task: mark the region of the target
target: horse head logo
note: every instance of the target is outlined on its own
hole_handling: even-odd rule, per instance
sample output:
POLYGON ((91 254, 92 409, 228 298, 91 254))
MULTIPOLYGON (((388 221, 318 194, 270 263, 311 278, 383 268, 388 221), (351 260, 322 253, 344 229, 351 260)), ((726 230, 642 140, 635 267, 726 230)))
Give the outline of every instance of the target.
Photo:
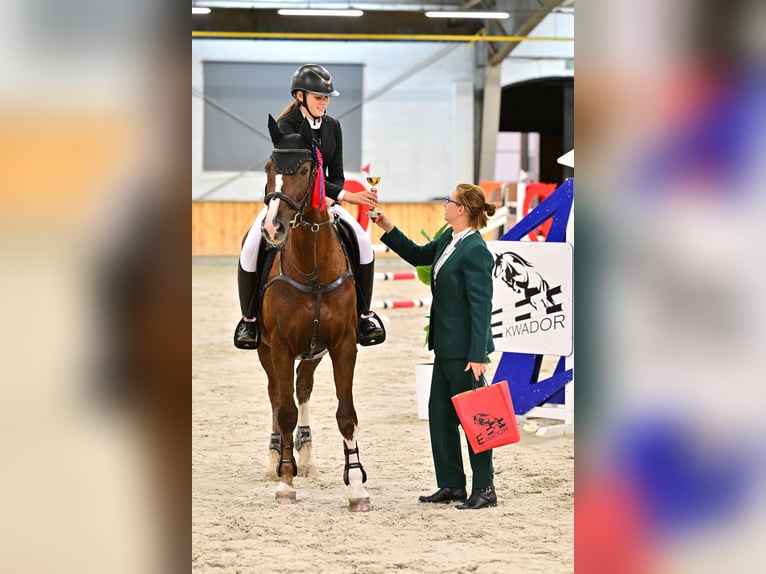
POLYGON ((493 271, 493 276, 502 280, 513 291, 524 295, 534 309, 538 309, 538 303, 542 302, 543 306, 547 308, 554 304, 548 292, 549 284, 541 275, 534 270, 532 264, 517 254, 512 252, 496 254, 493 271))
POLYGON ((503 418, 499 418, 485 413, 478 413, 472 417, 474 425, 478 425, 486 428, 489 435, 498 432, 502 429, 506 428, 507 426, 503 418))
POLYGON ((496 254, 494 265, 493 274, 495 278, 499 278, 515 292, 520 293, 523 291, 522 281, 529 276, 525 269, 533 266, 530 263, 515 253, 511 252, 496 254))
POLYGON ((491 417, 491 415, 484 413, 477 413, 473 418, 473 423, 485 427, 490 427, 494 421, 496 421, 495 417, 491 417))

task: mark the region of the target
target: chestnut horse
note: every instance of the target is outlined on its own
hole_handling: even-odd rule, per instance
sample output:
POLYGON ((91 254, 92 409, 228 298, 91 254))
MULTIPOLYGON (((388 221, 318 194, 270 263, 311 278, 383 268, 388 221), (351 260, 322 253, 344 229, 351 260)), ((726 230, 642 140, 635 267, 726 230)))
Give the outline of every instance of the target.
POLYGON ((265 279, 260 316, 262 337, 258 350, 260 361, 268 377, 268 390, 272 408, 272 437, 270 448, 279 483, 275 498, 280 502, 294 502, 297 495, 292 481, 299 469, 292 449, 298 450, 301 473, 308 476, 313 472, 308 407, 315 371, 324 354, 330 353, 338 406, 336 413, 337 424, 344 441, 345 464, 344 481, 348 487, 349 507, 352 511, 369 511, 371 507, 365 487, 366 475, 360 461, 356 437, 358 421, 353 402, 352 386, 357 353, 357 324, 354 282, 350 264, 338 236, 335 219, 320 201, 317 209, 312 198, 316 179, 321 177, 320 157, 313 145, 311 128, 304 120, 300 134, 284 134, 269 115, 269 130, 274 147, 271 158, 267 163, 266 215, 262 225, 262 234, 268 244, 276 248, 275 260, 265 279), (293 371, 298 360, 295 385, 293 371), (294 441, 293 434, 297 425, 299 430, 294 441), (300 406, 295 405, 294 392, 300 406))

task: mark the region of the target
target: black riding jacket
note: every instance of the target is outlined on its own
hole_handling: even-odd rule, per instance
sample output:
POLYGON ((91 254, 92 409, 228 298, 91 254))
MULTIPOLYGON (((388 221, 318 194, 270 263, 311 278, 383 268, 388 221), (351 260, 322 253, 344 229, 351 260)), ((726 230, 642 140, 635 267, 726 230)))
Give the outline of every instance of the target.
MULTIPOLYGON (((322 119, 320 130, 312 130, 315 141, 321 151, 324 165, 325 177, 325 187, 326 195, 335 201, 343 189, 345 178, 343 165, 342 142, 342 131, 339 121, 325 114, 322 119), (317 141, 317 131, 320 133, 317 141)), ((300 133, 300 128, 304 118, 298 106, 296 106, 278 121, 279 128, 285 133, 300 133)))

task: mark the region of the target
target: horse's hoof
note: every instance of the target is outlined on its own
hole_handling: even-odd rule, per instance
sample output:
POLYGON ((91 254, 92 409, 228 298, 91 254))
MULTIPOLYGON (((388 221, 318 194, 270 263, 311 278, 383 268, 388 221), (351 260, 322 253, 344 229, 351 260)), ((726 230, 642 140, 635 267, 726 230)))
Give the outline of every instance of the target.
POLYGON ((369 497, 365 498, 349 499, 349 510, 352 512, 368 512, 372 510, 369 497))
POLYGON ((276 495, 276 499, 278 503, 283 504, 292 504, 296 502, 296 492, 294 491, 291 492, 287 491, 277 491, 276 495))

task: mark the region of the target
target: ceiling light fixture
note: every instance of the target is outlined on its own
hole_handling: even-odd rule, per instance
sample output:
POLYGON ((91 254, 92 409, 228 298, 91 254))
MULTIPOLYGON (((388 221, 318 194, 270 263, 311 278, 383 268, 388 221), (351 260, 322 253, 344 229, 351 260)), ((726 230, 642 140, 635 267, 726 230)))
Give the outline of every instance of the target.
POLYGON ((318 9, 281 9, 277 11, 279 15, 290 16, 325 16, 348 17, 359 17, 365 13, 361 10, 348 9, 346 10, 318 9))
POLYGON ((426 17, 433 18, 473 19, 505 19, 510 17, 509 12, 484 12, 462 11, 427 11, 425 13, 426 17))
POLYGON ((212 11, 211 10, 210 8, 202 7, 197 7, 193 6, 192 9, 192 14, 208 14, 212 11))

